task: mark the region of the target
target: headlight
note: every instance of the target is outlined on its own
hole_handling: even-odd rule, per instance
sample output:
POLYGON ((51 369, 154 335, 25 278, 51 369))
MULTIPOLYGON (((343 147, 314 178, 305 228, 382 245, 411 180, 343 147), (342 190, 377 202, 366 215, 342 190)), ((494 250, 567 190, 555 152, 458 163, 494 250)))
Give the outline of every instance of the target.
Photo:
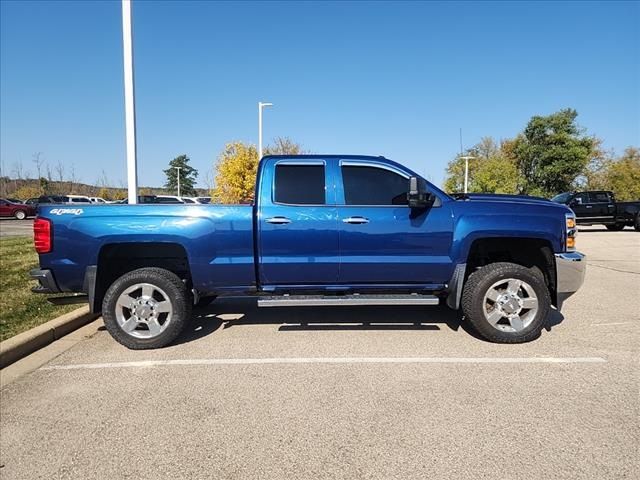
POLYGON ((574 251, 576 248, 576 239, 577 231, 575 215, 573 213, 569 214, 565 214, 566 220, 566 251, 574 251))

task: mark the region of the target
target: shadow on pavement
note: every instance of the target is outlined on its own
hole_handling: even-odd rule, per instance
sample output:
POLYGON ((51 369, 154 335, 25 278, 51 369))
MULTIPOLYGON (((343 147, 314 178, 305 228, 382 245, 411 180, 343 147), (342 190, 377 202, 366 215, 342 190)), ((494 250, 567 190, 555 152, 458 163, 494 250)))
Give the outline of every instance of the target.
MULTIPOLYGON (((194 310, 191 322, 183 334, 175 341, 174 345, 186 343, 200 339, 220 329, 257 325, 279 325, 278 332, 310 331, 405 330, 423 330, 439 331, 443 325, 454 331, 461 329, 475 338, 484 341, 462 318, 460 312, 452 310, 445 306, 429 307, 397 306, 347 307, 280 307, 258 308, 255 298, 222 298, 204 308, 194 310)), ((553 309, 544 329, 549 331, 564 320, 564 315, 553 309)))
POLYGON ((458 313, 444 306, 431 307, 393 306, 347 307, 280 307, 258 308, 255 298, 222 298, 204 308, 194 310, 190 325, 174 344, 186 343, 201 338, 214 332, 220 328, 228 328, 252 325, 280 325, 278 330, 284 332, 311 330, 426 330, 441 330, 440 323, 455 331, 461 327, 458 313))

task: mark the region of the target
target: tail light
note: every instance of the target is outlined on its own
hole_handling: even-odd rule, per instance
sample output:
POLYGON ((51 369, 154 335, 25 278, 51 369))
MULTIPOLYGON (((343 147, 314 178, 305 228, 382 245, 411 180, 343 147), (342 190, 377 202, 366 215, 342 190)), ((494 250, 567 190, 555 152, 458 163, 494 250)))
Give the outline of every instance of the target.
POLYGON ((34 237, 34 243, 35 249, 38 254, 43 254, 51 252, 52 248, 52 234, 51 221, 44 218, 36 218, 33 223, 34 237))

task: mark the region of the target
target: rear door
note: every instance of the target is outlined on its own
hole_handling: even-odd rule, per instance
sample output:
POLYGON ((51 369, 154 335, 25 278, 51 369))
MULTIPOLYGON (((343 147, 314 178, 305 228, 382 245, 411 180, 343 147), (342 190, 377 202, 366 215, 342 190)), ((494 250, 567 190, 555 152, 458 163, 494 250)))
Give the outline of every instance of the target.
POLYGON ((613 222, 615 219, 615 205, 611 196, 610 192, 602 191, 593 191, 589 193, 589 204, 592 205, 591 214, 600 221, 609 222, 613 222))
POLYGON ((334 183, 330 178, 329 160, 320 159, 310 160, 281 159, 273 158, 265 161, 261 171, 257 217, 259 264, 259 276, 262 286, 306 286, 334 284, 337 280, 339 264, 337 218, 334 183))
POLYGON ((3 199, 0 199, 0 216, 4 217, 12 215, 12 211, 11 204, 7 201, 3 199))

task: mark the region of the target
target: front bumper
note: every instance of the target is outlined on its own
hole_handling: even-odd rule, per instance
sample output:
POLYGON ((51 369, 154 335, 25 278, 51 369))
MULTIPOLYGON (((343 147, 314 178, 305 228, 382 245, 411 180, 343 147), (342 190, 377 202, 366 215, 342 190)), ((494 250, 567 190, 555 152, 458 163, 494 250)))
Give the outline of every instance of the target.
POLYGON ((44 269, 32 269, 29 273, 31 278, 39 281, 39 285, 32 288, 32 292, 37 293, 51 294, 52 293, 58 293, 61 291, 57 285, 53 276, 52 270, 44 269))
POLYGON ((577 291, 582 285, 584 281, 587 266, 586 255, 579 252, 567 252, 565 253, 559 253, 555 254, 557 275, 556 288, 558 299, 559 308, 563 301, 577 291))

